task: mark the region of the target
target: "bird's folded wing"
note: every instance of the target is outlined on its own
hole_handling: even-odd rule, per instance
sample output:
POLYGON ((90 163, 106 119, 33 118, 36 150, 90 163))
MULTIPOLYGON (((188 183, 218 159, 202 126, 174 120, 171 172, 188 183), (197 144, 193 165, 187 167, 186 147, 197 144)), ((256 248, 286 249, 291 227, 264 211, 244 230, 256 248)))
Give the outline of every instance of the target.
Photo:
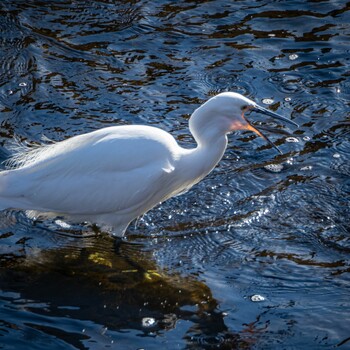
POLYGON ((18 170, 17 193, 33 209, 75 214, 94 214, 132 210, 137 206, 146 206, 152 199, 166 185, 167 179, 172 171, 173 155, 166 144, 153 139, 145 138, 126 138, 100 137, 93 142, 85 143, 81 140, 75 144, 62 142, 53 145, 47 149, 47 155, 42 154, 40 161, 18 170))

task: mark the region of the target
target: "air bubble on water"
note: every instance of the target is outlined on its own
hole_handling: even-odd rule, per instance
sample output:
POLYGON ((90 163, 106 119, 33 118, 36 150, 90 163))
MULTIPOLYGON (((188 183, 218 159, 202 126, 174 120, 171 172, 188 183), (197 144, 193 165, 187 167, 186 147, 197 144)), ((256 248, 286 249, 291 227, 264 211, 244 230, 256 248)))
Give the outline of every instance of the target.
POLYGON ((154 318, 150 317, 144 317, 142 320, 142 326, 145 327, 150 327, 154 325, 155 325, 156 321, 154 318))
POLYGON ((269 33, 268 36, 271 37, 275 37, 276 35, 272 33, 269 33))
POLYGON ((308 136, 304 136, 303 139, 305 141, 309 141, 311 138, 308 136))
POLYGON ((277 173, 282 171, 283 169, 283 165, 281 164, 269 164, 264 166, 265 169, 271 172, 277 173))
POLYGON ((20 88, 21 87, 23 87, 27 86, 27 83, 26 82, 23 82, 19 83, 20 88))
POLYGON ((265 297, 261 295, 257 294, 253 295, 252 295, 250 299, 252 300, 250 301, 256 302, 260 302, 265 301, 265 297))
POLYGON ((287 137, 286 140, 286 142, 292 143, 296 143, 299 142, 298 138, 292 137, 287 137))
POLYGON ((300 169, 302 171, 308 171, 312 170, 312 166, 310 164, 309 166, 305 166, 300 169))
POLYGON ((284 99, 286 102, 290 102, 291 101, 291 97, 286 97, 284 99))
POLYGON ((65 229, 70 229, 72 226, 64 221, 59 219, 56 219, 55 221, 55 225, 56 224, 62 228, 65 229))
POLYGON ((292 60, 296 60, 299 56, 296 54, 291 54, 290 56, 289 54, 289 59, 292 60))
POLYGON ((334 155, 333 153, 333 158, 340 158, 340 154, 339 153, 335 153, 334 155))
POLYGON ((267 105, 270 105, 275 101, 272 99, 266 98, 262 100, 262 104, 263 103, 267 105))

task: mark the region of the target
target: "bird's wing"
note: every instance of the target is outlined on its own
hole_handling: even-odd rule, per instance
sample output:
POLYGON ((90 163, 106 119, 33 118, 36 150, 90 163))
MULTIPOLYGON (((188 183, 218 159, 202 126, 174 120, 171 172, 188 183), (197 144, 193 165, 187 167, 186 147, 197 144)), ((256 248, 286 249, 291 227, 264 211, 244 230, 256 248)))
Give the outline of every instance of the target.
POLYGON ((103 213, 131 211, 139 207, 146 207, 150 203, 156 204, 157 194, 163 191, 170 174, 173 170, 174 156, 174 149, 178 147, 175 140, 168 134, 158 129, 144 127, 140 129, 134 128, 120 128, 103 132, 101 131, 83 135, 57 143, 38 156, 38 160, 18 169, 19 174, 18 178, 21 182, 18 195, 25 199, 34 209, 74 214, 95 215, 103 213))

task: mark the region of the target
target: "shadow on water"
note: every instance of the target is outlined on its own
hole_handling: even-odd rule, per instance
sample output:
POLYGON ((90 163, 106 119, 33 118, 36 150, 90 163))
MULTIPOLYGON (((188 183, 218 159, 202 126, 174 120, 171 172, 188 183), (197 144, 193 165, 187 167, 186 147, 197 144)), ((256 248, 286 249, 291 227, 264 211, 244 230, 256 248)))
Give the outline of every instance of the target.
POLYGON ((172 133, 183 147, 194 147, 194 142, 187 129, 190 113, 210 96, 225 90, 237 91, 300 124, 294 131, 254 113, 250 119, 269 135, 284 153, 281 157, 249 131, 231 135, 225 156, 211 174, 186 194, 167 201, 130 226, 126 240, 117 242, 102 233, 79 224, 68 230, 50 221, 29 220, 23 213, 12 211, 0 214, 0 349, 19 349, 83 349, 204 349, 313 349, 346 348, 350 343, 349 292, 350 207, 349 70, 349 2, 336 0, 314 1, 182 1, 65 1, 2 0, 0 6, 0 161, 8 159, 13 136, 29 143, 40 143, 43 135, 55 141, 110 125, 135 124, 154 125, 172 133))
POLYGON ((218 309, 218 304, 207 285, 195 276, 185 275, 159 268, 156 263, 151 251, 137 242, 116 240, 107 235, 100 233, 88 238, 72 234, 68 237, 59 233, 43 231, 39 228, 33 230, 25 237, 18 239, 17 235, 10 232, 1 234, 2 250, 0 257, 0 279, 1 291, 0 296, 2 312, 0 319, 0 336, 3 342, 16 349, 28 346, 28 341, 35 342, 35 348, 45 348, 48 338, 52 349, 70 346, 80 349, 107 347, 114 345, 129 348, 142 347, 144 337, 150 339, 146 341, 151 347, 163 345, 173 347, 204 348, 212 346, 223 348, 230 348, 243 345, 245 349, 254 343, 254 329, 250 329, 249 336, 242 336, 229 330, 224 321, 225 314, 218 309), (180 326, 187 330, 180 337, 176 337, 171 341, 151 341, 180 326), (132 346, 126 341, 130 333, 140 339, 134 341, 132 346), (51 248, 39 246, 48 244, 47 240, 51 241, 51 248))

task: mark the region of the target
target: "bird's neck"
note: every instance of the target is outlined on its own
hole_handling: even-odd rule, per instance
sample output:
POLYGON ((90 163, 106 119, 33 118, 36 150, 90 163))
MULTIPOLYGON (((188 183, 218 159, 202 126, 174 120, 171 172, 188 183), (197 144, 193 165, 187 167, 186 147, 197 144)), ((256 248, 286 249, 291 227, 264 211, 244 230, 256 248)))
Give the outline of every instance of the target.
POLYGON ((198 182, 213 170, 213 169, 218 163, 221 159, 226 149, 227 145, 227 138, 225 134, 222 135, 213 139, 208 142, 197 142, 197 147, 191 150, 186 158, 186 170, 191 169, 189 173, 194 183, 198 182))
POLYGON ((197 143, 197 147, 191 150, 186 157, 186 169, 191 169, 190 175, 195 183, 199 181, 209 173, 217 164, 221 159, 227 147, 227 138, 226 134, 230 131, 228 125, 225 120, 225 118, 213 117, 213 111, 209 110, 203 106, 201 106, 193 113, 189 121, 189 125, 191 133, 197 143))

